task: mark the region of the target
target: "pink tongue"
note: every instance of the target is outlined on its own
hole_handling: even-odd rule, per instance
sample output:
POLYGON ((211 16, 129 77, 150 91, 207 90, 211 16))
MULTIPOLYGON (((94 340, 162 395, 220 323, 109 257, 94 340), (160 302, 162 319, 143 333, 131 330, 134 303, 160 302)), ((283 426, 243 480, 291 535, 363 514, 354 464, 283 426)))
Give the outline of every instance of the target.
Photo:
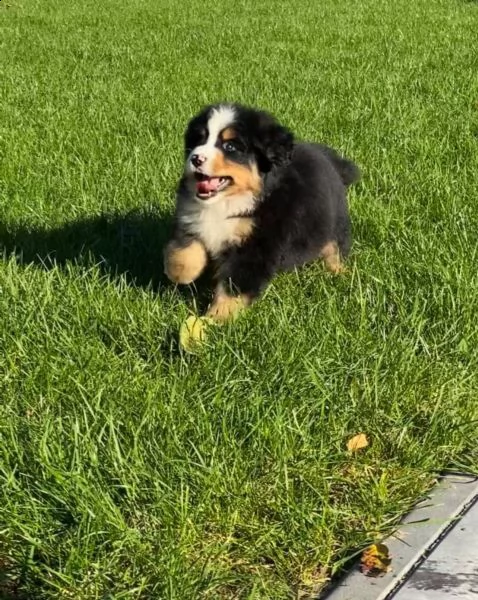
POLYGON ((220 178, 209 178, 209 179, 198 181, 196 184, 197 191, 204 194, 214 191, 218 188, 220 182, 220 178))

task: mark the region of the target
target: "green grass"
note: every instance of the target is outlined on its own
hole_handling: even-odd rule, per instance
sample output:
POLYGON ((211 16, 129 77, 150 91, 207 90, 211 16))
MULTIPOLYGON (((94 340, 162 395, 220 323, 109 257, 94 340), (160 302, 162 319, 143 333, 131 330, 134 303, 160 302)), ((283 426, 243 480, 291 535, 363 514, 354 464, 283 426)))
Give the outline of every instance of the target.
POLYGON ((1 0, 0 7, 0 377, 0 597, 35 599, 283 599, 315 589, 366 544, 390 531, 402 513, 429 489, 437 473, 446 468, 477 470, 478 306, 478 52, 478 5, 460 0, 347 0, 159 1, 1 0), (329 142, 362 165, 363 181, 350 194, 355 240, 348 275, 333 279, 317 264, 275 280, 262 300, 235 325, 215 330, 199 356, 183 355, 177 345, 177 329, 194 305, 196 290, 178 291, 161 280, 161 253, 182 158, 182 131, 188 119, 202 104, 225 98, 270 109, 302 138, 329 142), (369 435, 371 446, 356 456, 347 455, 346 440, 360 431, 369 435))

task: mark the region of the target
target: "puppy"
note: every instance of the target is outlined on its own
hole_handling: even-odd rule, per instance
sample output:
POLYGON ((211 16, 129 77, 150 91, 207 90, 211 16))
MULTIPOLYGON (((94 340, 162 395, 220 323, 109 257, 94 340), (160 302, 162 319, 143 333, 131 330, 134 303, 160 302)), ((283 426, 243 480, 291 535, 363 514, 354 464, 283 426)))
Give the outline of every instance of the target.
POLYGON ((348 254, 351 244, 350 221, 346 197, 346 187, 359 179, 360 174, 357 166, 323 144, 296 142, 292 133, 268 113, 236 104, 220 104, 207 107, 189 122, 185 135, 185 166, 177 191, 177 200, 172 237, 164 252, 164 269, 170 280, 179 284, 189 284, 199 277, 209 262, 213 262, 216 282, 214 298, 207 315, 218 321, 228 320, 254 301, 277 272, 291 269, 321 257, 330 272, 340 273, 343 259, 348 254))

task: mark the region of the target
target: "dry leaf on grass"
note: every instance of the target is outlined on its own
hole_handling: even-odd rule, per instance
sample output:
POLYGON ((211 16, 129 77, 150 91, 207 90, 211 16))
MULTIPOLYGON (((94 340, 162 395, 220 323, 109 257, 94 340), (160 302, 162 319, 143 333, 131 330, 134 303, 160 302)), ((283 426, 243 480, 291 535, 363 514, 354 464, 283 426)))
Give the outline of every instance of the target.
POLYGON ((384 544, 373 544, 363 551, 361 559, 360 569, 363 574, 370 577, 375 577, 382 576, 390 570, 391 559, 388 547, 384 544))
POLYGON ((348 451, 353 452, 366 448, 369 444, 368 438, 364 433, 360 433, 351 438, 347 443, 347 447, 348 451))

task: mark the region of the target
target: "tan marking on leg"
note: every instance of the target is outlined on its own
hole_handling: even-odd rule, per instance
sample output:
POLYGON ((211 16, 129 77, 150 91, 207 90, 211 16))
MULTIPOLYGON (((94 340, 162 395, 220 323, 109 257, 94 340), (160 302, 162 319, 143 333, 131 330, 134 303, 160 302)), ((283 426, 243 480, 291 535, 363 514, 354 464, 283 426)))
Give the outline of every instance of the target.
POLYGON ((251 302, 250 298, 244 294, 233 296, 224 291, 223 286, 219 285, 216 290, 213 301, 206 314, 209 317, 219 322, 223 322, 237 318, 240 312, 246 308, 251 302))
POLYGON ((321 258, 322 258, 327 269, 334 274, 338 274, 346 270, 342 264, 338 247, 336 242, 332 241, 325 244, 320 253, 321 258))
POLYGON ((188 284, 197 279, 204 269, 207 263, 207 255, 204 247, 199 241, 194 241, 186 247, 180 247, 174 239, 167 246, 164 253, 164 272, 173 283, 188 284))

